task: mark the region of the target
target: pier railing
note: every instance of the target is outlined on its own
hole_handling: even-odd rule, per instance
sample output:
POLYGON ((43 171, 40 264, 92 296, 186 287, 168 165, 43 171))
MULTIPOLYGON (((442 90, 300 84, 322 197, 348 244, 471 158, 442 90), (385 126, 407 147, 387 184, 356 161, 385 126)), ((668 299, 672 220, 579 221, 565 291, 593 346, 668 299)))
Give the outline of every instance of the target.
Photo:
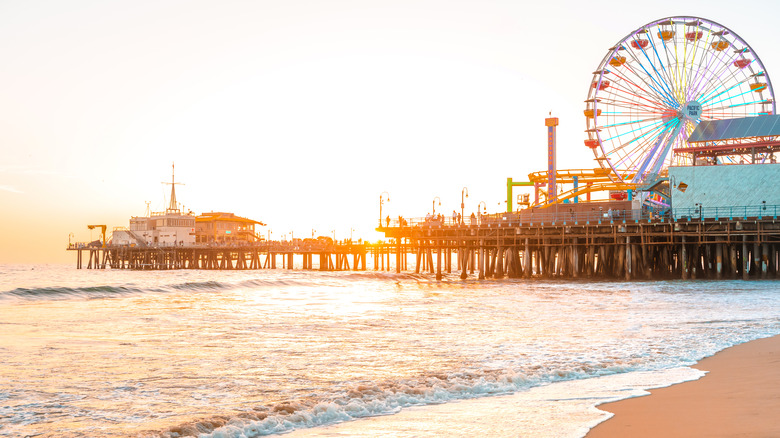
POLYGON ((380 228, 410 227, 457 227, 514 225, 512 226, 535 225, 607 224, 611 223, 667 222, 702 220, 745 220, 749 218, 764 219, 769 218, 776 220, 780 211, 780 206, 763 204, 750 206, 707 207, 701 206, 671 209, 661 215, 647 210, 614 210, 601 208, 588 211, 568 211, 562 206, 556 212, 552 207, 544 210, 528 209, 517 212, 482 215, 474 215, 465 217, 439 216, 420 218, 399 218, 381 221, 380 228))
POLYGON ((734 220, 753 218, 761 219, 768 218, 777 219, 780 206, 761 204, 762 205, 747 206, 713 207, 696 206, 691 208, 678 208, 672 210, 672 217, 677 220, 683 219, 712 219, 719 220, 723 219, 734 220))
MULTIPOLYGON (((311 241, 307 240, 283 241, 269 241, 265 240, 253 242, 241 241, 210 243, 198 243, 182 245, 177 243, 159 243, 147 245, 124 244, 120 245, 107 245, 113 248, 120 247, 159 249, 181 248, 196 249, 207 249, 256 248, 264 252, 278 253, 331 251, 336 247, 347 250, 351 248, 363 248, 373 246, 370 242, 344 240, 333 242, 311 241)), ((102 248, 102 244, 96 241, 91 242, 73 242, 68 245, 67 250, 84 250, 102 248)))

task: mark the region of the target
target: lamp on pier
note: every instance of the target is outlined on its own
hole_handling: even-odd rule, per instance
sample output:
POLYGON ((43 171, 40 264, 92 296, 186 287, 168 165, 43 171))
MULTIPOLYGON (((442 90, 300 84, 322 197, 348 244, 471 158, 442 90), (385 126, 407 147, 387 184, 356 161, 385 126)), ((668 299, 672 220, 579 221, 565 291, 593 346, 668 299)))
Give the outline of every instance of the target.
POLYGON ((468 191, 467 187, 463 187, 462 192, 461 212, 461 216, 460 220, 461 224, 463 223, 464 211, 465 204, 464 203, 464 194, 465 192, 465 197, 468 198, 468 191))
POLYGON ((382 215, 383 217, 382 210, 383 204, 384 202, 388 202, 390 201, 388 192, 385 191, 380 194, 380 208, 379 223, 379 227, 381 227, 382 221, 382 215), (383 196, 386 194, 387 195, 384 199, 383 196))

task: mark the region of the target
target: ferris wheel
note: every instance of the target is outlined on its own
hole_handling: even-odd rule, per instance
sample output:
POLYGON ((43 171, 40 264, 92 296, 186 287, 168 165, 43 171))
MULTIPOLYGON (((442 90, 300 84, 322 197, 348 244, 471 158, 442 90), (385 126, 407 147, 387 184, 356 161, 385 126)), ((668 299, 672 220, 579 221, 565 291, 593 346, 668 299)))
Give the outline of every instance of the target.
POLYGON ((736 34, 720 24, 697 17, 669 17, 649 23, 632 32, 609 49, 595 72, 589 89, 585 112, 588 138, 584 144, 592 149, 601 167, 610 171, 610 177, 615 181, 640 183, 650 175, 662 173, 669 165, 691 165, 689 154, 674 154, 672 150, 687 146, 687 139, 701 120, 736 118, 775 114, 775 103, 772 85, 761 61, 749 45, 736 34))

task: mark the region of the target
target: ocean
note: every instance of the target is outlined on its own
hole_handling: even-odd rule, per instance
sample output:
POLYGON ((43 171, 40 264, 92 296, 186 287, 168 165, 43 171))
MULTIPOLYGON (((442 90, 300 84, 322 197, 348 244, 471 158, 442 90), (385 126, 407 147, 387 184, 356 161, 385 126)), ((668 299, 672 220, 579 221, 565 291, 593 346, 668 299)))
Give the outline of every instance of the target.
POLYGON ((378 272, 328 272, 293 270, 227 271, 141 271, 77 270, 71 265, 0 265, 0 437, 177 437, 250 437, 283 434, 293 437, 405 436, 579 437, 609 416, 595 407, 602 402, 639 395, 647 389, 698 378, 704 374, 687 366, 724 348, 750 340, 780 334, 780 281, 660 281, 460 280, 455 273, 437 282, 432 276, 378 272))

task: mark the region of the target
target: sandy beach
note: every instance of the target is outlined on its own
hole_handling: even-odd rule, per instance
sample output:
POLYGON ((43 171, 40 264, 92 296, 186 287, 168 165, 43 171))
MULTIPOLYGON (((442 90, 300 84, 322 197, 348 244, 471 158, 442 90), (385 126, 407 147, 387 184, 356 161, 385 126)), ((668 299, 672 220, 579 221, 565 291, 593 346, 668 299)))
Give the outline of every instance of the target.
POLYGON ((756 340, 727 349, 701 361, 694 367, 709 373, 701 379, 650 391, 651 395, 600 405, 599 409, 616 414, 593 429, 586 438, 620 437, 780 437, 780 422, 776 415, 780 410, 780 335, 774 337, 756 340))

